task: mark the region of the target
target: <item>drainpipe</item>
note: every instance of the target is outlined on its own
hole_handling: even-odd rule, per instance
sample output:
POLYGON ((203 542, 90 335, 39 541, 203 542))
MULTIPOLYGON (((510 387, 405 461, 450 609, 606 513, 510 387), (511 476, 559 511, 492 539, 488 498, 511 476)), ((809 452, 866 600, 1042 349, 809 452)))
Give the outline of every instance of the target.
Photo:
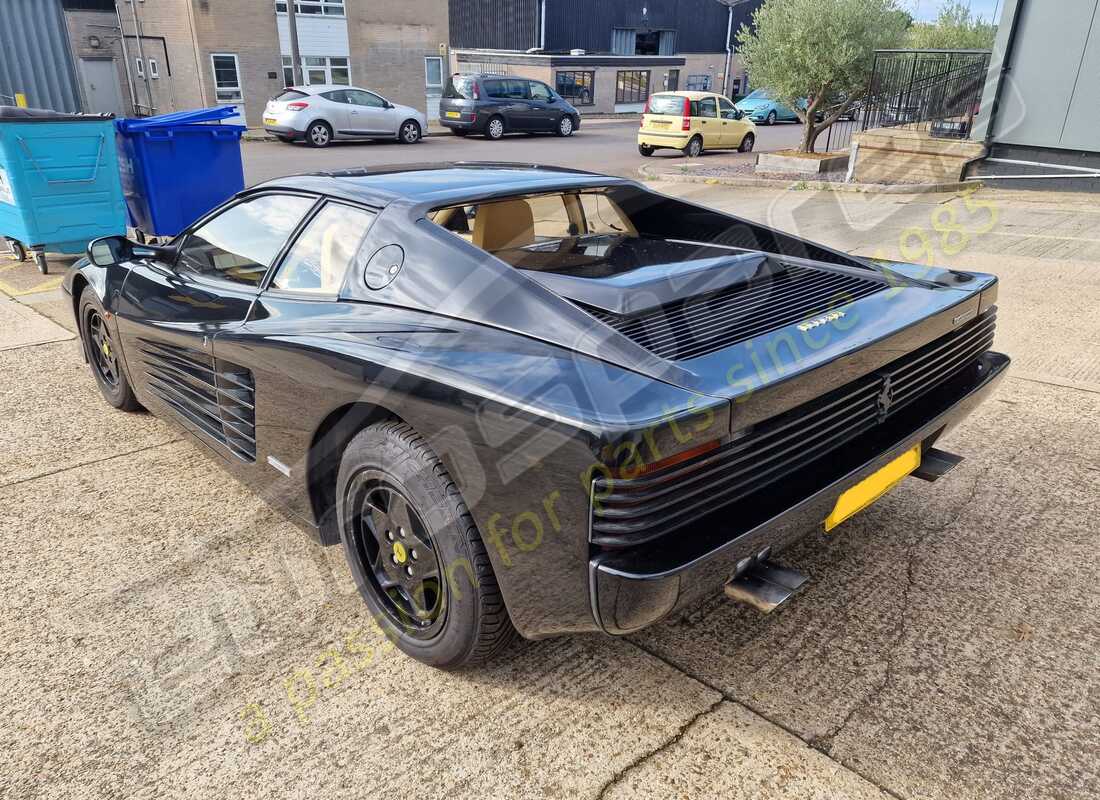
POLYGON ((290 49, 290 54, 292 62, 292 82, 296 87, 305 83, 302 72, 298 37, 296 23, 296 0, 287 0, 288 30, 290 49))
POLYGON ((541 0, 540 5, 540 41, 539 46, 541 51, 545 52, 546 44, 546 6, 547 0, 541 0))
POLYGON ((136 90, 133 79, 129 62, 128 50, 126 44, 126 39, 120 11, 116 3, 115 10, 119 27, 120 41, 124 63, 124 69, 126 76, 131 102, 132 109, 135 116, 140 116, 140 112, 138 104, 136 90))
POLYGON ((156 110, 153 101, 149 72, 144 52, 142 40, 143 32, 141 24, 138 16, 137 3, 132 0, 130 3, 134 26, 138 52, 138 56, 142 63, 142 69, 144 76, 143 80, 145 88, 145 92, 148 103, 147 109, 150 115, 154 114, 156 110))
POLYGON ((728 6, 728 14, 726 40, 726 51, 723 82, 723 94, 728 98, 732 99, 729 89, 730 76, 732 61, 732 45, 731 41, 733 16, 733 5, 728 6))
POLYGON ((1025 0, 1018 0, 1014 10, 1010 30, 1002 60, 1000 75, 990 109, 990 116, 986 129, 985 145, 987 152, 991 152, 995 131, 995 127, 1005 83, 1008 78, 1012 68, 1012 61, 1022 10, 1025 4, 1025 0))

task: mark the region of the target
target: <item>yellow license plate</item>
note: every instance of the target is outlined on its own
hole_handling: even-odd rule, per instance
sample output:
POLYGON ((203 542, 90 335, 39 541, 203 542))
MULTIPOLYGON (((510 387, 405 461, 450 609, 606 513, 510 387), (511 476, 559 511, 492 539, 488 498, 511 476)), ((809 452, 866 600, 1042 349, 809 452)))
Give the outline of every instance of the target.
POLYGON ((461 113, 456 111, 447 111, 445 115, 449 118, 461 118, 461 113))
POLYGON ((276 119, 272 117, 263 117, 263 123, 273 125, 277 123, 276 119))
POLYGON ((921 447, 919 444, 846 491, 839 497, 833 510, 825 521, 825 530, 830 531, 863 509, 871 505, 919 467, 921 462, 921 447))

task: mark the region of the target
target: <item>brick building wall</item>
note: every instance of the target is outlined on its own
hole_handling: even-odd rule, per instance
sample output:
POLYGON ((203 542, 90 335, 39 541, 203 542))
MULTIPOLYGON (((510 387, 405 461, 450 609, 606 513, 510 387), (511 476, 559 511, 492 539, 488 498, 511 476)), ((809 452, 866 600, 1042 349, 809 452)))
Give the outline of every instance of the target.
MULTIPOLYGON (((347 0, 348 31, 353 83, 376 91, 394 102, 425 110, 427 105, 425 85, 425 57, 440 57, 440 45, 448 43, 448 0, 379 0, 367 3, 347 0)), ((444 57, 443 76, 445 81, 447 74, 447 61, 444 57)))

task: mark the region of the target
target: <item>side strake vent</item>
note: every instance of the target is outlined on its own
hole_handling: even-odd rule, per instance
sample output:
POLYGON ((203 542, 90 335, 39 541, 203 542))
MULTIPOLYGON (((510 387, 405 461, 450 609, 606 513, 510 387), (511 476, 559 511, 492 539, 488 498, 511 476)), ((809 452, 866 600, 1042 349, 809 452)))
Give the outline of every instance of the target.
POLYGON ((586 306, 586 311, 659 357, 671 360, 685 360, 705 355, 777 329, 818 316, 889 287, 882 281, 842 272, 788 265, 784 269, 765 278, 736 285, 717 292, 653 308, 634 315, 620 315, 586 306))
POLYGON ((215 358, 202 351, 140 338, 141 353, 150 390, 167 403, 184 419, 240 459, 251 462, 256 458, 254 392, 253 376, 244 367, 215 358))

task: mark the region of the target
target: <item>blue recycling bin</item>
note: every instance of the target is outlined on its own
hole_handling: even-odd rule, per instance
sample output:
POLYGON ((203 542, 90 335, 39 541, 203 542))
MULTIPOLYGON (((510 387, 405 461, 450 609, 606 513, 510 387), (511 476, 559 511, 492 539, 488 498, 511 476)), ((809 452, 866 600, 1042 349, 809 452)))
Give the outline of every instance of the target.
POLYGON ((176 235, 196 220, 244 188, 244 179, 239 140, 246 129, 241 125, 211 124, 237 115, 235 106, 216 107, 139 119, 116 120, 118 154, 123 188, 131 226, 148 236, 170 237, 176 235))
POLYGON ((41 272, 47 273, 46 251, 67 254, 83 253, 89 241, 102 236, 126 234, 126 213, 115 150, 113 116, 70 114, 47 110, 0 106, 0 238, 6 239, 12 253, 21 261, 31 249, 41 272))

